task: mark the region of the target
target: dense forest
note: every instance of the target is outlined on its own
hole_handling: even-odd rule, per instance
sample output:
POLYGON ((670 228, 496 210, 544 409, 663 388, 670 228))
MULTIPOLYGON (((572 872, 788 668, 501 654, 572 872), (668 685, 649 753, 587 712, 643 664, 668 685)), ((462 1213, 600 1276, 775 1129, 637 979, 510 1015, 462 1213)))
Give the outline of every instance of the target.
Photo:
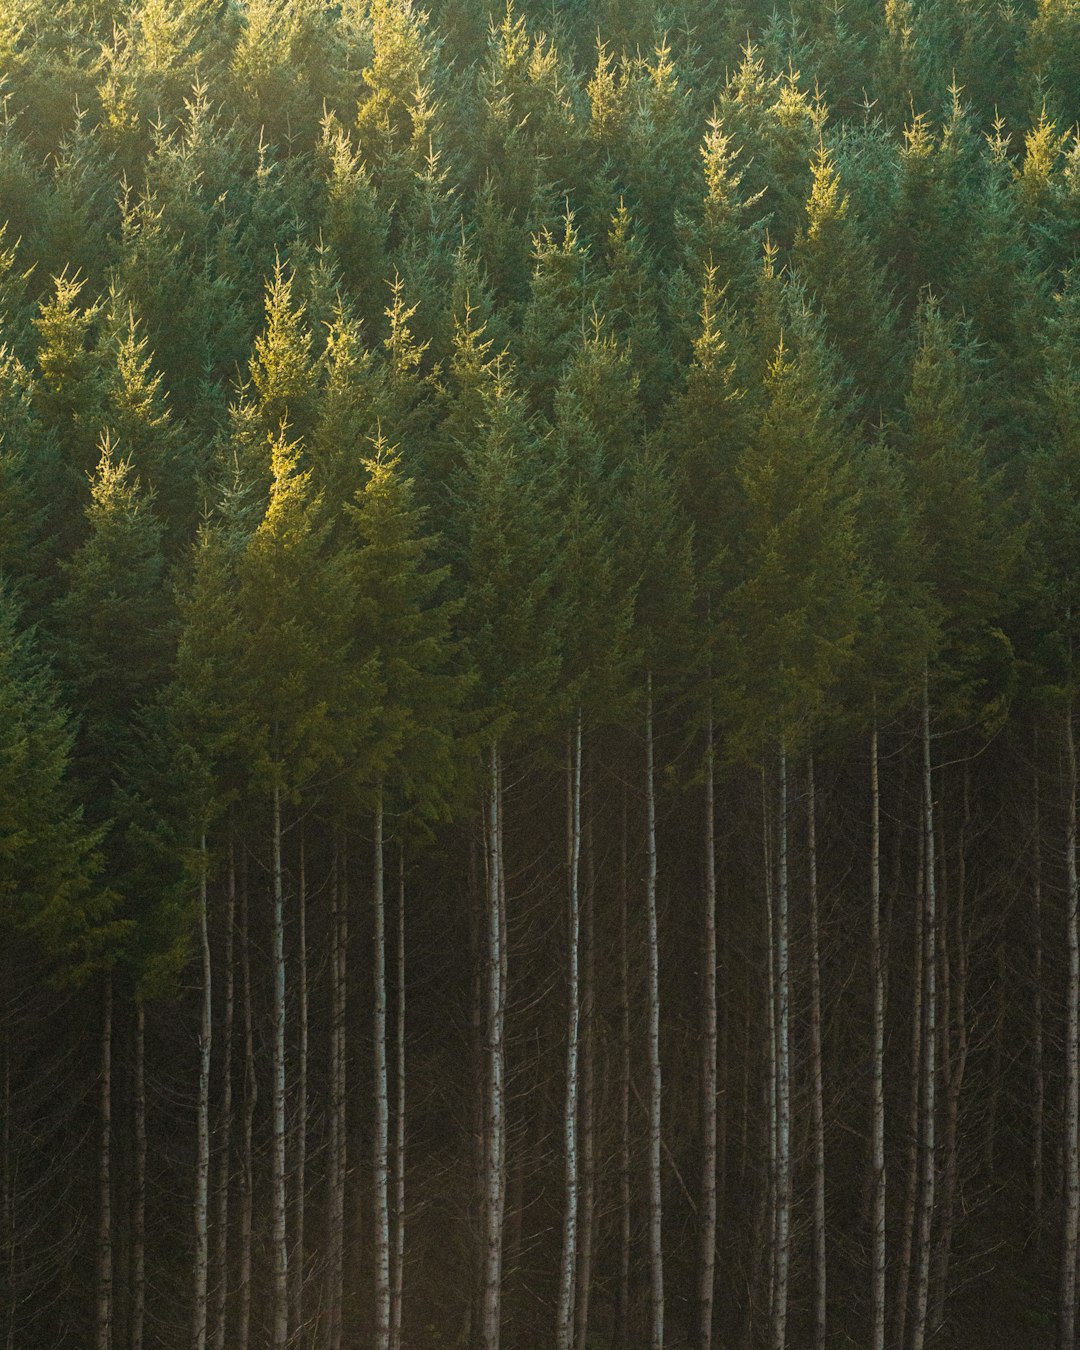
POLYGON ((430 0, 4 0, 0 18, 0 1340, 6 1350, 438 1350, 1076 1348, 1080 1257, 1080 963, 1075 652, 1080 620, 1080 5, 1071 0, 596 0, 430 0))

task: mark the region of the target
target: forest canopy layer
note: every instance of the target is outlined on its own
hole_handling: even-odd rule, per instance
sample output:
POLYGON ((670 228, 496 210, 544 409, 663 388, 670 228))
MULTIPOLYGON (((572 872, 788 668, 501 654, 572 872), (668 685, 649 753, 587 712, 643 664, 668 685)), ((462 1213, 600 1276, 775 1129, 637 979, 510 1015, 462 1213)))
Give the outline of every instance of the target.
POLYGON ((1074 717, 1080 573, 1080 9, 1075 0, 670 1, 446 0, 5 0, 0 22, 0 1341, 11 1350, 258 1350, 549 1350, 1076 1347, 1080 1239, 1080 934, 1074 717))

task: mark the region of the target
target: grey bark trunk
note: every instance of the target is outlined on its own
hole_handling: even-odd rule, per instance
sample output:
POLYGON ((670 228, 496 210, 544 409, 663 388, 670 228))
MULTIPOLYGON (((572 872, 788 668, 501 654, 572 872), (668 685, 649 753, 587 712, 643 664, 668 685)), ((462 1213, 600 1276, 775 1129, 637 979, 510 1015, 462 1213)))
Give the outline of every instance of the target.
POLYGON ((1041 1223, 1043 1217, 1044 1195, 1045 1073, 1043 1027, 1043 938, 1041 821, 1040 810, 1040 781, 1038 763, 1038 736, 1036 731, 1034 742, 1033 817, 1033 848, 1034 880, 1033 884, 1034 1004, 1032 1012, 1033 1102, 1033 1149, 1032 1162, 1033 1208, 1036 1222, 1041 1223))
POLYGON ((235 1006, 234 940, 236 912, 236 874, 234 844, 230 829, 224 933, 224 1013, 222 1031, 222 1099, 218 1125, 219 1151, 215 1222, 217 1276, 214 1289, 213 1328, 213 1350, 226 1350, 229 1283, 228 1247, 231 1168, 233 1065, 233 1037, 235 1006))
POLYGON ((331 1013, 329 1055, 330 1095, 330 1117, 327 1195, 327 1222, 328 1236, 326 1350, 341 1350, 343 1331, 343 1294, 347 1144, 346 1121, 346 1026, 346 958, 348 923, 347 904, 347 862, 340 828, 335 835, 333 867, 331 882, 330 951, 331 1013))
POLYGON ((662 1243, 661 1100, 659 961, 657 911, 657 854, 652 675, 647 677, 645 724, 645 775, 647 864, 646 887, 647 949, 647 1041, 649 1074, 648 1125, 649 1150, 648 1155, 648 1240, 650 1275, 650 1350, 664 1350, 664 1295, 662 1243))
POLYGON ((394 1179, 395 1183, 394 1222, 391 1279, 391 1350, 402 1350, 404 1256, 406 1211, 405 1149, 406 1145, 406 989, 405 985, 406 963, 406 889, 404 849, 399 847, 396 965, 397 987, 396 1026, 396 1105, 394 1151, 394 1179))
POLYGON ((286 1350, 288 1342, 288 1256, 287 1233, 286 1111, 286 1009, 284 931, 284 899, 282 862, 281 788, 276 784, 273 790, 272 847, 272 957, 273 962, 272 1049, 272 1223, 271 1350, 286 1350))
POLYGON ((1067 827, 1065 856, 1067 885, 1066 940, 1068 959, 1066 1002, 1065 1074, 1063 1148, 1064 1213, 1059 1315, 1059 1338, 1061 1350, 1074 1350, 1076 1342, 1077 1260, 1080 1232, 1080 919, 1077 914, 1080 897, 1077 863, 1077 762, 1071 702, 1064 720, 1065 755, 1067 772, 1067 827))
POLYGON ((792 1193, 789 924, 787 757, 785 748, 781 747, 779 759, 779 794, 777 897, 776 919, 777 1023, 777 1191, 775 1302, 772 1341, 772 1350, 784 1350, 786 1339, 792 1193))
POLYGON ((386 1019, 384 850, 383 845, 383 797, 380 789, 376 802, 374 822, 373 883, 374 920, 373 931, 373 969, 374 991, 373 1033, 375 1105, 374 1174, 375 1267, 374 1272, 375 1325, 374 1343, 377 1350, 388 1350, 390 1334, 390 1250, 388 1188, 388 1096, 386 1019))
POLYGON ((703 931, 702 1030, 702 1098, 701 1102, 702 1144, 701 1207, 699 1225, 699 1350, 711 1350, 715 1277, 717 1216, 717 1053, 716 912, 717 890, 715 810, 715 734, 711 707, 708 718, 705 769, 704 834, 705 898, 703 931))
POLYGON ((826 1170, 824 1115, 821 992, 818 877, 816 831, 816 794, 813 756, 808 761, 807 843, 808 857, 811 998, 810 1039, 812 1095, 811 1104, 811 1122, 813 1165, 813 1272, 814 1350, 824 1350, 827 1334, 827 1266, 825 1194, 826 1170))
POLYGON ((870 929, 872 992, 872 1084, 871 1161, 872 1194, 871 1215, 872 1244, 871 1261, 871 1350, 885 1350, 886 1284, 886 1189, 884 1083, 884 1052, 885 1008, 881 922, 881 887, 880 796, 877 722, 875 718, 870 746, 871 814, 870 898, 871 902, 870 929))
POLYGON ((297 905, 298 945, 297 962, 298 1053, 294 1170, 295 1181, 293 1250, 293 1259, 290 1270, 290 1322, 296 1334, 304 1326, 304 1289, 306 1268, 305 1233, 308 1091, 309 998, 308 991, 306 926, 306 858, 304 832, 301 828, 299 847, 299 867, 297 905))
POLYGON ((574 729, 567 737, 567 865, 568 879, 567 914, 567 1052, 563 1126, 564 1140, 564 1184, 562 1250, 556 1322, 556 1350, 572 1350, 575 1321, 575 1278, 577 1265, 578 1175, 578 1071, 580 1016, 580 898, 582 717, 579 709, 574 729))
POLYGON ((145 1008, 142 1000, 137 1000, 134 1057, 134 1164, 132 1230, 133 1251, 132 1268, 131 1350, 143 1350, 145 1319, 145 1217, 147 1149, 145 1071, 145 1008))
POLYGON ((490 745, 488 760, 487 847, 486 962, 486 1021, 487 1027, 485 1100, 485 1194, 483 1236, 484 1253, 480 1339, 482 1350, 498 1350, 500 1333, 503 1220, 505 1205, 504 1035, 505 1004, 504 999, 504 889, 502 877, 501 778, 498 745, 490 745))
POLYGON ((628 803, 625 784, 622 795, 620 850, 619 935, 619 1270, 615 1316, 614 1350, 628 1350, 630 1287, 631 1212, 631 1170, 630 1105, 632 1064, 630 1032, 629 944, 628 803))
POLYGON ((199 1066, 197 1112, 197 1144, 195 1178, 194 1217, 195 1242, 191 1340, 192 1350, 205 1350, 207 1337, 209 1248, 208 1229, 210 1152, 209 1097, 212 1037, 212 976, 208 921, 208 857, 204 832, 200 842, 200 866, 198 919, 202 974, 199 1044, 199 1066))
POLYGON ((925 844, 924 1025, 922 1069, 922 1159, 918 1218, 915 1301, 912 1319, 911 1350, 923 1350, 926 1337, 937 1171, 936 1110, 937 1063, 937 892, 929 706, 928 672, 924 666, 922 709, 923 799, 925 844))
POLYGON ((254 1016, 251 981, 249 903, 247 861, 244 853, 240 881, 240 934, 244 1045, 244 1101, 242 1143, 241 1200, 239 1243, 237 1332, 237 1350, 248 1350, 250 1339, 252 1276, 252 1251, 254 1187, 253 1127, 258 1091, 254 1051, 254 1016))
MULTIPOLYGON (((585 866, 585 884, 582 898, 581 1089, 581 1151, 578 1268, 576 1284, 576 1350, 588 1350, 588 1335, 591 1294, 596 1180, 595 1157, 595 944, 594 921, 595 886, 595 856, 591 808, 584 818, 583 855, 585 866)), ((589 801, 592 780, 591 773, 583 790, 583 809, 589 801)))
POLYGON ((111 1350, 113 1307, 111 1138, 113 985, 112 973, 107 972, 104 979, 100 1044, 98 1167, 98 1195, 99 1205, 96 1263, 95 1311, 95 1350, 111 1350))

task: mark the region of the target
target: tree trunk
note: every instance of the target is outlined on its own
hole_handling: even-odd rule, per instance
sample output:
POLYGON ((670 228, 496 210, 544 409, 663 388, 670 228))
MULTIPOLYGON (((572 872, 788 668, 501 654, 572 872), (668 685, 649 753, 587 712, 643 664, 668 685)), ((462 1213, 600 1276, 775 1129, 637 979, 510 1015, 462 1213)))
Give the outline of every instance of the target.
POLYGON ((1065 856, 1067 884, 1066 939, 1068 962, 1066 1001, 1065 1077, 1063 1147, 1064 1179, 1064 1213, 1059 1318, 1059 1337, 1061 1350, 1074 1350, 1076 1342, 1076 1312, 1078 1235, 1080 1229, 1080 1049, 1080 922, 1077 915, 1080 896, 1077 868, 1077 762, 1071 702, 1064 720, 1065 757, 1068 776, 1067 827, 1065 856))
POLYGON ((388 1189, 388 1089, 386 1033, 385 912, 383 837, 383 800, 381 788, 377 796, 374 821, 373 882, 374 919, 373 952, 374 1005, 373 1018, 375 1114, 374 1171, 375 1266, 374 1271, 375 1324, 374 1344, 377 1350, 388 1350, 390 1333, 390 1255, 388 1189))
POLYGON ((701 1207, 699 1223, 699 1350, 711 1350, 715 1277, 717 1216, 717 1010, 716 959, 716 913, 717 891, 715 809, 715 735, 711 706, 707 726, 704 816, 705 909, 703 931, 701 1116, 702 1148, 701 1207))
POLYGON ((239 1244, 237 1350, 248 1350, 250 1339, 254 1185, 253 1127, 258 1090, 254 1051, 254 1018, 251 979, 248 873, 246 852, 242 859, 240 894, 241 979, 243 992, 244 1036, 244 1104, 242 1150, 242 1182, 239 1244))
POLYGON ((286 1003, 284 937, 284 901, 282 861, 281 790, 276 783, 273 790, 272 864, 273 1047, 272 1054, 272 1229, 271 1350, 286 1350, 288 1339, 288 1280, 285 1070, 286 1066, 286 1003))
POLYGON ((391 1350, 402 1350, 404 1250, 406 1213, 405 1206, 406 1084, 406 989, 405 985, 406 963, 406 894, 404 849, 399 846, 399 870, 396 965, 397 985, 396 1031, 396 1108, 394 1150, 394 1175, 395 1181, 394 1224, 391 1277, 391 1350))
POLYGON ((628 1350, 630 1286, 631 1213, 631 1169, 630 1106, 632 1062, 630 1034, 628 801, 625 783, 622 798, 620 848, 619 958, 619 1271, 616 1302, 614 1350, 628 1350))
POLYGON ((208 1278, 209 1256, 208 1229, 210 1152, 209 1101, 212 1037, 212 976, 208 921, 208 857, 204 831, 200 843, 200 866, 198 922, 202 969, 202 988, 200 1013, 198 1098, 194 1212, 195 1243, 191 1341, 192 1350, 205 1350, 208 1318, 208 1278))
MULTIPOLYGON (((594 914, 595 900, 595 855, 592 812, 590 808, 584 828, 583 853, 585 864, 585 884, 582 900, 582 985, 581 1008, 581 1148, 580 1205, 576 1291, 576 1350, 587 1350, 592 1273, 596 1181, 595 1160, 595 942, 594 914)), ((591 792, 592 774, 583 791, 591 792)))
POLYGON ((343 1331, 343 1296, 346 1164, 345 1019, 346 999, 345 976, 346 970, 347 921, 346 859, 339 829, 335 834, 331 887, 330 946, 330 976, 331 992, 329 1062, 330 1128, 327 1189, 328 1256, 327 1261, 327 1350, 341 1350, 343 1331))
POLYGON ((503 980, 505 971, 502 863, 501 780, 498 745, 493 743, 489 750, 488 765, 487 856, 487 941, 486 1020, 487 1024, 485 1113, 486 1117, 485 1196, 483 1233, 484 1255, 482 1291, 481 1350, 498 1350, 500 1334, 502 1243, 505 1200, 504 1025, 505 1010, 503 980))
POLYGON ((1034 1003, 1032 1015, 1033 1094, 1032 1197, 1036 1225, 1042 1225, 1044 1203, 1045 1078, 1043 1026, 1043 953, 1042 866, 1040 799, 1040 781, 1038 763, 1038 736, 1036 731, 1034 745, 1033 816, 1033 853, 1034 875, 1033 913, 1034 969, 1034 1003))
POLYGON ((133 1243, 130 1350, 143 1350, 145 1318, 145 1219, 147 1151, 145 1069, 145 1006, 140 998, 136 1003, 133 1109, 134 1115, 134 1157, 132 1239, 133 1243))
POLYGON ((580 1015, 579 949, 580 945, 581 768, 582 716, 579 709, 573 732, 567 736, 567 869, 568 873, 567 944, 567 1054, 564 1105, 564 1189, 562 1251, 556 1325, 556 1350, 572 1350, 575 1323, 574 1292, 577 1258, 578 1179, 578 1063, 580 1015))
POLYGON ((645 728, 645 773, 647 868, 646 885, 647 947, 647 1041, 649 1076, 648 1121, 649 1139, 648 1172, 649 1197, 648 1208, 648 1236, 651 1305, 650 1350, 663 1350, 664 1332, 664 1301, 662 1235, 661 1146, 661 1096, 659 966, 657 911, 657 861, 652 676, 647 676, 645 728))
POLYGON ((113 988, 112 973, 107 972, 104 979, 100 1048, 98 1180, 99 1206, 97 1244, 95 1302, 95 1350, 111 1350, 113 1307, 112 1231, 111 1206, 112 1189, 111 1170, 112 1052, 113 988))
POLYGON ((808 800, 807 804, 811 998, 810 1043, 812 1086, 811 1119, 813 1161, 813 1263, 814 1350, 824 1350, 827 1333, 827 1271, 825 1193, 826 1169, 824 1121, 819 913, 816 831, 816 795, 813 756, 808 761, 808 800))
POLYGON ((216 1256, 217 1278, 214 1288, 213 1333, 213 1350, 226 1350, 229 1283, 228 1243, 229 1227, 229 1198, 231 1175, 231 1161, 233 1042, 235 987, 234 964, 234 935, 236 911, 236 877, 234 843, 230 826, 225 920, 224 925, 224 1016, 222 1030, 222 1099, 218 1126, 219 1140, 219 1166, 216 1201, 216 1256))
POLYGON ((880 800, 877 721, 875 716, 870 745, 871 830, 870 885, 871 912, 870 927, 872 994, 872 1089, 871 1152, 872 1198, 871 1220, 872 1240, 871 1270, 871 1350, 885 1350, 886 1278, 886 1165, 885 1161, 884 1062, 885 1011, 881 923, 880 800))
POLYGON ((915 930, 913 944, 913 981, 910 1066, 909 1080, 911 1092, 906 1135, 907 1148, 905 1194, 897 1285, 895 1346, 903 1350, 908 1315, 919 1177, 919 1113, 922 1077, 923 1024, 924 1010, 924 983, 925 875, 926 835, 923 823, 923 808, 920 804, 917 843, 915 930))
POLYGON ((307 1139, 309 1009, 306 928, 306 857, 304 833, 302 827, 299 842, 299 868, 297 906, 298 940, 297 966, 298 1046, 296 1122, 294 1171, 295 1179, 293 1250, 294 1256, 290 1272, 290 1322, 296 1335, 304 1325, 304 1286, 306 1270, 305 1232, 307 1139))
POLYGON ((779 761, 779 792, 777 902, 776 925, 777 1017, 777 1195, 775 1304, 772 1343, 773 1350, 785 1350, 786 1335, 792 1194, 789 919, 788 846, 788 803, 786 750, 781 746, 779 761))
POLYGON ((919 1199, 915 1305, 913 1313, 911 1350, 923 1350, 927 1330, 928 1302, 931 1267, 937 1160, 936 1129, 937 971, 937 894, 929 707, 928 672, 924 665, 922 711, 923 801, 925 844, 924 1007, 925 1011, 922 1068, 922 1149, 921 1190, 919 1199))

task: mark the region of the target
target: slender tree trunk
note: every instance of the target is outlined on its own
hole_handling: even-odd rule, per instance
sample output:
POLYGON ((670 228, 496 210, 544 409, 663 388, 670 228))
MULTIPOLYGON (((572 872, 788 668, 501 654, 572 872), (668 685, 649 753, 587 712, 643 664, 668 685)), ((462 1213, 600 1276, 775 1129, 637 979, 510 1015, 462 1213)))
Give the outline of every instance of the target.
POLYGON ((717 889, 715 812, 715 735, 711 705, 708 718, 705 764, 704 824, 705 906, 703 936, 701 1115, 702 1145, 701 1208, 699 1223, 699 1350, 711 1350, 715 1279, 717 1216, 717 962, 716 917, 717 889))
POLYGON ((330 1156, 328 1162, 328 1233, 327 1350, 341 1350, 343 1331, 343 1292, 345 1225, 345 1194, 347 1173, 346 1086, 346 971, 348 927, 347 860, 341 828, 335 831, 331 900, 330 941, 331 1014, 330 1055, 330 1156))
POLYGON ((487 963, 486 1129, 483 1296, 480 1345, 483 1350, 498 1350, 500 1329, 503 1221, 505 1201, 504 1026, 505 1009, 503 984, 505 971, 501 829, 501 778, 498 746, 493 743, 489 749, 487 831, 488 876, 487 913, 487 963))
POLYGON ((825 1193, 826 1169, 824 1118, 820 953, 818 878, 816 830, 816 795, 813 756, 808 761, 808 801, 807 805, 810 943, 811 1007, 810 1042, 812 1085, 811 1122, 813 1157, 813 1272, 814 1350, 824 1350, 827 1333, 827 1271, 825 1193))
POLYGON ((779 1208, 778 1161, 779 1115, 778 988, 776 934, 776 907, 771 820, 772 813, 769 798, 766 766, 762 764, 762 825, 764 861, 767 966, 765 1023, 767 1039, 765 1087, 767 1131, 767 1156, 766 1187, 768 1199, 769 1236, 764 1251, 767 1274, 767 1326, 771 1346, 775 1325, 779 1208))
POLYGON ((374 1280, 375 1315, 374 1340, 376 1350, 388 1350, 390 1333, 390 1255, 388 1189, 388 1089, 386 1033, 385 922, 384 862, 383 845, 383 796, 380 788, 376 801, 374 825, 373 883, 374 917, 373 972, 374 988, 373 1038, 374 1042, 375 1118, 374 1165, 375 1257, 374 1280))
POLYGON ((922 711, 923 801, 925 844, 924 1008, 925 1012, 922 1070, 922 1169, 918 1229, 915 1306, 913 1314, 911 1350, 923 1350, 927 1329, 928 1301, 931 1267, 937 1160, 936 1127, 937 967, 937 890, 930 740, 928 672, 924 665, 922 711))
POLYGON ((1076 1341, 1077 1264, 1080 1229, 1080 1063, 1080 921, 1077 916, 1080 899, 1077 865, 1077 762, 1071 702, 1064 719, 1065 758, 1068 776, 1067 829, 1065 857, 1067 886, 1066 939, 1068 958, 1066 1005, 1065 1074, 1063 1148, 1064 1176, 1064 1213, 1059 1318, 1059 1337, 1061 1350, 1074 1350, 1076 1341))
POLYGON ((924 956, 926 849, 926 833, 923 824, 923 808, 920 804, 917 844, 915 915, 915 931, 913 945, 913 981, 910 1068, 909 1077, 911 1092, 907 1126, 907 1148, 905 1194, 897 1286, 895 1350, 903 1350, 908 1316, 919 1176, 919 1113, 923 1073, 922 1069, 925 965, 924 956))
POLYGON ((297 994, 298 1016, 298 1069, 294 1174, 295 1179, 293 1252, 294 1256, 290 1273, 290 1321, 296 1335, 304 1326, 304 1290, 306 1267, 305 1232, 307 1139, 309 1008, 306 927, 306 858, 304 833, 302 827, 299 842, 299 867, 297 903, 298 943, 297 965, 298 969, 297 994))
POLYGON ((871 1350, 885 1350, 886 1282, 886 1164, 885 1160, 884 1053, 885 1012, 881 918, 881 891, 880 800, 877 720, 875 716, 870 745, 871 820, 870 895, 871 901, 870 930, 872 990, 872 1103, 871 1136, 872 1211, 871 1350))
POLYGON ((472 1287, 467 1308, 466 1345, 475 1346, 482 1323, 484 1276, 486 1265, 485 1239, 487 1218, 487 1058, 485 1028, 487 1000, 486 995, 488 967, 486 952, 486 923, 490 882, 490 861, 488 845, 487 805, 486 797, 481 803, 480 839, 474 833, 470 842, 469 865, 469 922, 472 981, 471 1031, 472 1035, 473 1117, 472 1125, 474 1174, 473 1201, 472 1287), (479 852, 483 841, 484 887, 481 892, 479 852))
POLYGON ((659 949, 657 915, 657 860, 652 678, 650 673, 647 677, 645 729, 645 769, 647 865, 646 888, 647 944, 647 989, 648 1059, 650 1086, 648 1102, 649 1146, 648 1178, 649 1188, 648 1218, 651 1310, 650 1350, 664 1350, 664 1297, 662 1244, 661 1135, 661 1099, 662 1087, 660 1053, 659 949))
MULTIPOLYGON (((591 1293, 596 1181, 595 1160, 595 938, 594 917, 595 895, 595 854, 591 806, 585 818, 583 845, 585 865, 585 884, 582 900, 582 913, 581 1082, 581 1146, 580 1205, 576 1291, 576 1350, 587 1350, 591 1293)), ((591 801, 592 777, 591 771, 583 792, 583 804, 591 801)))
POLYGON ((242 1148, 242 1182, 239 1245, 237 1339, 238 1350, 248 1350, 250 1338, 252 1279, 252 1250, 254 1190, 253 1124, 258 1091, 254 1050, 254 1024, 250 956, 249 899, 247 859, 244 853, 240 881, 241 976, 243 999, 244 1058, 244 1102, 242 1148))
POLYGON ((1043 1028, 1043 938, 1041 821, 1040 810, 1040 780, 1038 762, 1038 736, 1036 731, 1034 743, 1033 814, 1033 852, 1034 874, 1033 914, 1034 968, 1034 1003, 1032 1017, 1033 1095, 1033 1124, 1032 1163, 1033 1207, 1036 1223, 1042 1225, 1044 1203, 1045 1074, 1043 1028))
POLYGON ((208 1278, 209 1256, 208 1229, 210 1154, 209 1099, 212 1037, 212 976, 208 921, 208 857, 204 831, 200 842, 199 933, 202 968, 202 991, 200 1017, 197 1125, 197 1143, 194 1208, 195 1250, 191 1340, 192 1350, 205 1350, 208 1318, 208 1278))
MULTIPOLYGON (((948 1291, 948 1283, 959 1169, 959 1106, 968 1055, 967 991, 966 876, 966 844, 970 813, 970 764, 965 764, 963 794, 963 815, 959 837, 952 940, 952 957, 949 963, 949 981, 946 1007, 950 1024, 955 1029, 956 1045, 949 1048, 949 1064, 946 1076, 946 1103, 943 1171, 940 1208, 941 1228, 936 1255, 929 1331, 933 1333, 942 1324, 948 1291)), ((951 1039, 950 1025, 945 1025, 944 1036, 946 1043, 951 1039)), ((941 924, 943 943, 947 935, 944 916, 941 924)))
POLYGON ((234 844, 230 825, 224 941, 224 1014, 222 1030, 222 1097, 218 1127, 219 1139, 219 1167, 216 1200, 216 1257, 217 1277, 214 1288, 213 1331, 213 1350, 226 1350, 229 1283, 228 1241, 229 1231, 229 1199, 231 1175, 232 1096, 233 1082, 233 1032, 235 1008, 234 937, 236 910, 236 876, 234 844))
POLYGON ((632 1065, 630 1031, 628 798, 625 784, 622 795, 620 847, 619 966, 619 1268, 616 1305, 614 1350, 629 1350, 630 1257, 631 1241, 631 1170, 630 1105, 632 1065))
POLYGON ((789 920, 788 843, 788 802, 786 750, 781 746, 779 761, 779 801, 776 939, 777 999, 777 1195, 776 1252, 776 1303, 773 1327, 773 1350, 784 1350, 786 1337, 792 1193, 789 920))
POLYGON ((288 1272, 286 1138, 286 1003, 284 937, 284 899, 282 861, 281 788, 275 784, 273 791, 272 874, 273 1034, 272 1069, 272 1233, 271 1350, 286 1350, 288 1339, 288 1272))
POLYGON ((568 897, 567 996, 567 1060, 564 1105, 564 1157, 565 1161, 562 1251, 556 1325, 556 1350, 571 1350, 575 1323, 574 1290, 577 1261, 578 1175, 578 1062, 580 1019, 580 986, 579 971, 580 935, 581 775, 582 719, 579 709, 573 732, 567 736, 567 835, 568 897))
POLYGON ((111 1350, 113 1308, 111 1135, 112 1079, 113 976, 109 971, 104 979, 100 1044, 98 1181, 99 1202, 95 1302, 95 1350, 111 1350))
POLYGON ((147 1149, 145 1071, 145 1006, 140 998, 136 1003, 133 1104, 135 1149, 134 1155, 133 1202, 132 1226, 133 1243, 130 1350, 143 1350, 145 1318, 145 1217, 147 1149))
POLYGON ((395 1213, 391 1276, 391 1350, 402 1350, 404 1254, 406 1213, 405 1149, 406 1145, 406 930, 406 889, 404 848, 399 846, 396 968, 397 982, 396 1028, 396 1108, 394 1145, 395 1213))
POLYGON ((11 1077, 11 1028, 5 1028, 4 1045, 3 1137, 2 1172, 0 1179, 0 1259, 3 1265, 3 1279, 0 1283, 0 1320, 4 1326, 3 1344, 6 1350, 14 1350, 16 1330, 16 1305, 18 1297, 16 1286, 16 1238, 15 1168, 12 1143, 13 1125, 13 1111, 11 1077))

